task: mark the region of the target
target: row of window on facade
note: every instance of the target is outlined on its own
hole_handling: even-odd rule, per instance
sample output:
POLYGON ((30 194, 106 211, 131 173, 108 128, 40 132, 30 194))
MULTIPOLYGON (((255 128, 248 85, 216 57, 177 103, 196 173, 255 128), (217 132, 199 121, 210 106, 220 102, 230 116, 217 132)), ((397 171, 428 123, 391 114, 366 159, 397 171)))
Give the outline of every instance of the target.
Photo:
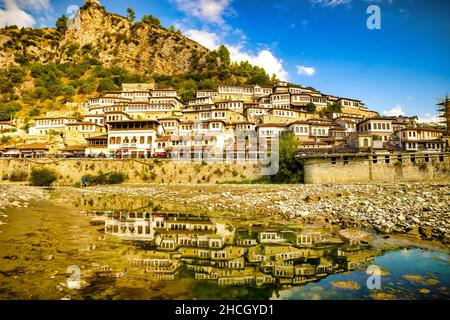
POLYGON ((365 131, 372 130, 391 130, 391 125, 388 123, 369 123, 365 125, 363 125, 361 126, 361 130, 365 131))
POLYGON ((113 136, 109 138, 109 143, 112 144, 119 144, 123 143, 125 144, 130 143, 134 143, 134 144, 139 142, 139 144, 143 144, 147 143, 145 142, 146 140, 149 145, 152 143, 152 137, 148 136, 147 137, 143 136, 137 137, 135 136, 131 137, 131 139, 128 137, 118 137, 113 137, 113 136))
POLYGON ((128 233, 133 234, 151 234, 151 230, 150 226, 136 226, 138 227, 132 226, 122 226, 114 225, 112 226, 110 225, 106 227, 106 231, 110 233, 120 233, 124 234, 128 233))
MULTIPOLYGON (((422 135, 422 137, 436 137, 440 136, 440 133, 436 132, 432 132, 424 131, 422 135)), ((419 134, 416 134, 416 131, 408 131, 408 137, 415 137, 419 134)), ((403 132, 402 135, 403 138, 406 138, 406 132, 403 132)))
MULTIPOLYGON (((406 156, 400 154, 395 157, 395 156, 386 155, 382 156, 372 156, 371 159, 372 163, 377 163, 380 161, 382 161, 387 164, 391 162, 392 157, 396 158, 398 162, 403 162, 404 158, 406 158, 406 156)), ((412 154, 413 155, 409 155, 409 158, 411 162, 416 162, 417 157, 418 158, 423 158, 424 162, 429 162, 432 157, 432 156, 426 154, 422 156, 420 154, 420 156, 412 154)), ((342 158, 342 162, 344 165, 349 164, 349 157, 347 156, 343 156, 342 158)), ((437 157, 437 158, 439 162, 443 162, 444 160, 444 155, 440 153, 437 157)), ((336 157, 331 157, 331 164, 337 164, 338 162, 338 158, 336 157)), ((357 160, 356 160, 353 162, 361 162, 357 160)))

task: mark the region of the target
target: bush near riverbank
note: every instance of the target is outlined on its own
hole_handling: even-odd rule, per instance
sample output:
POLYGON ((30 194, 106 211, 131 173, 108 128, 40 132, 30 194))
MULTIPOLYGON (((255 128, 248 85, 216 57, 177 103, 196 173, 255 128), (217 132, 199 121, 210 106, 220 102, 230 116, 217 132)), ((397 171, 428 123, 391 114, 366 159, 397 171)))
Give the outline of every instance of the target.
POLYGON ((56 172, 50 169, 46 168, 33 168, 31 171, 29 179, 30 184, 33 186, 49 187, 50 186, 56 181, 58 177, 56 172))
POLYGON ((87 185, 103 185, 110 184, 108 185, 116 184, 120 184, 124 182, 127 178, 127 175, 121 172, 114 172, 106 173, 100 172, 100 173, 96 175, 92 175, 90 174, 86 175, 86 181, 87 185))

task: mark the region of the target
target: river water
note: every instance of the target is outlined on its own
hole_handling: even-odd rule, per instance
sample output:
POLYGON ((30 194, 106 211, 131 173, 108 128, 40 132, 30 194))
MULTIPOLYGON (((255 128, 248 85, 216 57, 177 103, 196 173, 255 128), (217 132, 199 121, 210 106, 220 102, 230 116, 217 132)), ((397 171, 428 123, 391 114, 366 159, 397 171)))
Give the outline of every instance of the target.
POLYGON ((0 217, 0 299, 277 299, 450 299, 450 258, 448 247, 409 238, 378 235, 369 230, 341 230, 337 227, 318 223, 297 225, 284 221, 230 214, 197 212, 165 211, 165 205, 143 196, 111 195, 53 190, 49 200, 29 203, 27 207, 3 210, 0 217))

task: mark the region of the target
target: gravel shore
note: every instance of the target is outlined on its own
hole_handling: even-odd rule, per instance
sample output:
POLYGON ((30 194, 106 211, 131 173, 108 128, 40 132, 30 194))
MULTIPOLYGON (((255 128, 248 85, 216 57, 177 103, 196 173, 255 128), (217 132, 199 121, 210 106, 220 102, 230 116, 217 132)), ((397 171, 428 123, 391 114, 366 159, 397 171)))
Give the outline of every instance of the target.
POLYGON ((163 208, 172 209, 235 213, 241 217, 256 218, 263 217, 290 222, 303 222, 319 219, 346 227, 369 227, 383 233, 407 233, 419 236, 424 239, 433 239, 446 243, 450 243, 450 182, 448 183, 411 183, 368 185, 188 185, 134 185, 106 186, 90 188, 85 192, 95 194, 125 194, 129 196, 146 196, 162 204, 163 208))
POLYGON ((49 195, 48 191, 43 189, 29 186, 17 185, 7 184, 9 185, 0 185, 0 210, 9 208, 18 207, 16 208, 24 207, 28 207, 30 201, 35 201, 39 200, 48 199, 49 195))
MULTIPOLYGON (((240 218, 257 219, 289 223, 304 223, 317 219, 344 227, 357 227, 372 228, 383 233, 408 233, 426 239, 438 240, 444 243, 450 243, 450 182, 448 183, 414 183, 359 185, 166 185, 158 184, 101 186, 84 189, 68 188, 56 188, 62 195, 83 193, 83 196, 136 197, 145 198, 160 204, 163 210, 172 210, 200 212, 209 212, 217 214, 230 214, 240 218)), ((16 185, 0 185, 0 208, 27 206, 31 200, 48 199, 49 191, 43 189, 16 185)))

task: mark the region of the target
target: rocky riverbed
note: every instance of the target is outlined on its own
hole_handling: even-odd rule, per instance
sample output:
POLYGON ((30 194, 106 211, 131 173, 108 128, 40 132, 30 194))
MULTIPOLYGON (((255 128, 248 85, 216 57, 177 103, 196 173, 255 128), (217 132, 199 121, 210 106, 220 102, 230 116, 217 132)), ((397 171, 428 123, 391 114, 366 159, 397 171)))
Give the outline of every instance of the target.
POLYGON ((404 183, 398 184, 363 185, 238 185, 170 186, 162 185, 140 186, 114 186, 98 187, 88 190, 88 192, 99 193, 127 194, 131 196, 149 195, 152 200, 160 202, 163 208, 179 210, 185 208, 189 210, 195 209, 200 211, 229 212, 240 216, 257 217, 269 217, 273 219, 299 222, 305 222, 318 219, 345 227, 368 227, 384 233, 407 233, 419 235, 423 238, 439 240, 445 243, 450 242, 450 183, 404 183))
MULTIPOLYGON (((246 218, 250 220, 254 218, 283 223, 306 223, 318 220, 347 227, 368 227, 387 234, 396 233, 408 233, 426 239, 438 240, 444 243, 450 243, 450 182, 448 183, 412 183, 360 185, 166 185, 160 184, 101 186, 84 189, 70 188, 58 188, 56 198, 61 201, 70 194, 81 195, 85 204, 91 202, 92 207, 98 209, 118 209, 110 206, 116 201, 119 205, 125 203, 123 196, 128 197, 130 202, 139 207, 138 202, 143 206, 142 198, 153 206, 154 210, 205 212, 212 214, 232 216, 241 219, 246 218)), ((49 193, 43 189, 21 186, 0 186, 0 209, 9 206, 27 206, 29 201, 47 198, 49 193)))
POLYGON ((16 185, 9 184, 11 185, 0 185, 0 210, 13 207, 27 207, 31 201, 35 201, 39 200, 48 199, 49 194, 45 189, 28 186, 16 185))

